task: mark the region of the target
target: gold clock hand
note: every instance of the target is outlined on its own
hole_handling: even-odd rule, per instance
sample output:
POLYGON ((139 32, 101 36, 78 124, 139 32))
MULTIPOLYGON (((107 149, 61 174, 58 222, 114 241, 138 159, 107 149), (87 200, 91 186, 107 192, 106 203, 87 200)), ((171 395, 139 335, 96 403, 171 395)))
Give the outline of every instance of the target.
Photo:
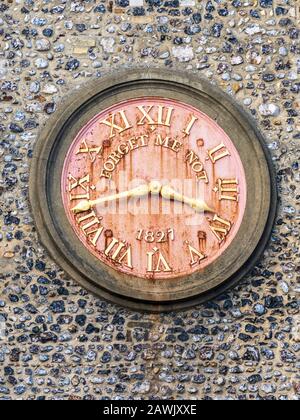
POLYGON ((75 214, 87 211, 91 209, 94 205, 101 204, 113 201, 120 199, 128 198, 139 197, 145 196, 149 194, 151 186, 151 184, 147 185, 143 185, 128 191, 101 198, 94 200, 83 200, 76 205, 72 210, 75 214))
POLYGON ((214 210, 209 207, 204 200, 191 198, 185 196, 180 193, 177 192, 169 186, 163 186, 161 190, 161 196, 166 199, 170 199, 176 201, 181 202, 188 205, 198 212, 204 211, 209 212, 214 212, 214 210))
POLYGON ((162 188, 162 184, 158 181, 151 181, 149 185, 149 192, 153 193, 151 194, 156 194, 156 195, 160 194, 162 188))

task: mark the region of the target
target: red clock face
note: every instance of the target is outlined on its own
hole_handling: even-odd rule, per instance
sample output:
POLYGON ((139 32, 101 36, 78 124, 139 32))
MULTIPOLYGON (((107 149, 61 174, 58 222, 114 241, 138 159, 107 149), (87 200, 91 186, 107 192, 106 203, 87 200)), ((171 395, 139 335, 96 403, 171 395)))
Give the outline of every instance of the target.
POLYGON ((146 279, 169 280, 190 275, 215 262, 233 241, 241 225, 246 206, 247 188, 244 169, 239 154, 227 134, 210 118, 199 110, 178 101, 145 97, 120 103, 96 115, 76 136, 65 158, 62 180, 63 203, 69 220, 78 238, 89 251, 105 265, 125 274, 146 279))

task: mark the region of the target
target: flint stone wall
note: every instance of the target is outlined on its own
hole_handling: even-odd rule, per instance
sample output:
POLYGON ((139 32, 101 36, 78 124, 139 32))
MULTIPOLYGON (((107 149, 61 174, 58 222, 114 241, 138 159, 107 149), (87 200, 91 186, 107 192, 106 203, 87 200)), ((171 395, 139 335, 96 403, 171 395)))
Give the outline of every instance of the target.
POLYGON ((98 1, 5 0, 0 3, 0 380, 0 399, 151 399, 300 399, 299 356, 300 344, 299 287, 300 272, 299 251, 299 222, 300 58, 299 2, 295 0, 132 0, 98 1), (92 78, 99 78, 118 69, 137 65, 198 73, 229 94, 254 117, 268 144, 276 169, 280 200, 277 220, 270 244, 259 264, 239 286, 211 302, 184 312, 156 315, 138 313, 107 303, 83 291, 55 265, 38 242, 28 201, 29 168, 39 130, 63 97, 92 78))

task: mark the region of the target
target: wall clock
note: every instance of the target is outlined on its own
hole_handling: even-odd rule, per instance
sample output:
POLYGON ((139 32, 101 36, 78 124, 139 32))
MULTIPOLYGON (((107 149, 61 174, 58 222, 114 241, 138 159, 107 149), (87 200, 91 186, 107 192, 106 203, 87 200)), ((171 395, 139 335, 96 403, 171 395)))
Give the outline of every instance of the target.
POLYGON ((40 239, 57 263, 72 277, 89 290, 112 301, 136 309, 156 311, 179 309, 214 297, 242 278, 258 260, 268 241, 276 212, 276 193, 272 167, 263 139, 248 116, 234 104, 232 100, 206 81, 179 73, 140 69, 119 73, 88 85, 66 98, 59 112, 44 126, 35 149, 30 181, 30 199, 40 239))

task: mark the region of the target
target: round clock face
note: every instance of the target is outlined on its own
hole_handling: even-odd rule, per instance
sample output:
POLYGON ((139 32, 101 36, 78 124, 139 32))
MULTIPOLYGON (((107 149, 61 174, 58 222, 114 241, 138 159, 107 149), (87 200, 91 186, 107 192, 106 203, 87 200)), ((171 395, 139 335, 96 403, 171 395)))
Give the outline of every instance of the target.
POLYGON ((69 95, 61 107, 43 128, 34 151, 30 180, 30 201, 40 239, 58 265, 89 291, 120 304, 136 309, 159 311, 177 309, 205 301, 221 293, 241 279, 254 266, 264 249, 270 236, 276 209, 276 194, 270 161, 261 136, 247 115, 234 105, 231 99, 205 81, 176 72, 134 69, 94 81, 69 95))
POLYGON ((216 261, 232 243, 240 228, 245 211, 247 199, 247 186, 244 168, 238 152, 230 138, 216 122, 200 110, 177 100, 171 100, 160 97, 142 97, 118 103, 98 113, 75 136, 64 160, 61 182, 64 208, 70 223, 78 238, 91 254, 115 271, 147 280, 171 281, 176 278, 185 277, 202 270, 216 261))

